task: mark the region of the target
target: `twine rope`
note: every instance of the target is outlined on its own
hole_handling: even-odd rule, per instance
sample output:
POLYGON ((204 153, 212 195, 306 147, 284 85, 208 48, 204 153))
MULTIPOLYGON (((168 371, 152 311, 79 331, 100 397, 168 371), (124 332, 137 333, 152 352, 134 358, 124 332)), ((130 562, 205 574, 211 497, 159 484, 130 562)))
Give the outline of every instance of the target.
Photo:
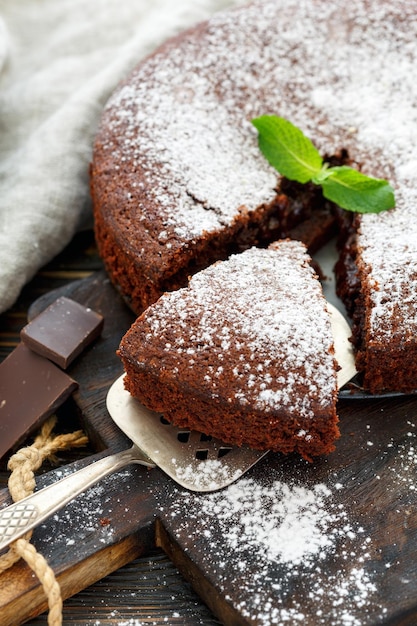
MULTIPOLYGON (((68 434, 52 435, 57 419, 53 415, 44 424, 31 446, 23 448, 15 453, 9 460, 8 468, 11 472, 8 483, 9 490, 14 503, 32 494, 36 486, 34 472, 39 469, 45 459, 56 461, 56 453, 72 448, 87 445, 88 439, 85 434, 80 430, 68 434)), ((40 581, 48 601, 48 626, 62 626, 62 598, 59 584, 52 569, 44 558, 30 542, 32 531, 30 531, 10 545, 8 552, 0 557, 0 574, 8 569, 22 558, 32 570, 40 581)))

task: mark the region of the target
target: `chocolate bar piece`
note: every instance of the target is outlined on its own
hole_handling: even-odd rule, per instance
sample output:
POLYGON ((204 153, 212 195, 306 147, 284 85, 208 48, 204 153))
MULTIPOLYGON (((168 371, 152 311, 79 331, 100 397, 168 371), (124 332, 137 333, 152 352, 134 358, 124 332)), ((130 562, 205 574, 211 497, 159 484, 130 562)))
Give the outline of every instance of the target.
POLYGON ((100 334, 103 326, 103 317, 92 310, 66 297, 60 297, 22 329, 20 335, 23 342, 38 354, 49 359, 64 369, 100 334))
POLYGON ((64 372, 50 361, 38 355, 21 343, 12 352, 0 365, 0 458, 13 447, 19 444, 63 403, 78 386, 76 382, 64 372))

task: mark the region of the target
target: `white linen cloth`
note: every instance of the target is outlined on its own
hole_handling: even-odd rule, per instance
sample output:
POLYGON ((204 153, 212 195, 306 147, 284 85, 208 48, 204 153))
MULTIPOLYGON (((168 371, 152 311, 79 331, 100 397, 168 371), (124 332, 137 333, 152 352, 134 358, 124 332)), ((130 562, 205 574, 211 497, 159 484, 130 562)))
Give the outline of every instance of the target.
POLYGON ((25 283, 45 264, 64 248, 78 229, 92 221, 89 194, 88 171, 94 136, 103 106, 117 84, 131 68, 166 38, 224 8, 237 4, 240 0, 0 0, 0 313, 12 306, 25 283))

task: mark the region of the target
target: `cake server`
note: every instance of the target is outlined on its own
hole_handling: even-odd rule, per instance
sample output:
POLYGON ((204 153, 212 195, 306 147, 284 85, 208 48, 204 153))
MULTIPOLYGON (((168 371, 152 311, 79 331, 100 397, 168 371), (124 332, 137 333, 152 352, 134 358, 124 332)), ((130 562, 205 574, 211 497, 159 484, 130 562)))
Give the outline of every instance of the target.
MULTIPOLYGON (((112 385, 107 396, 107 408, 113 420, 126 435, 134 442, 131 448, 106 456, 42 489, 20 501, 0 510, 0 550, 32 529, 84 491, 108 475, 119 470, 132 463, 153 467, 158 466, 181 486, 196 492, 208 492, 221 489, 237 480, 269 451, 259 451, 246 447, 235 447, 226 445, 219 440, 193 431, 174 427, 160 415, 145 408, 125 390, 122 375, 112 385)), ((342 386, 356 373, 352 351, 348 339, 351 333, 349 326, 340 312, 329 304, 335 341, 336 357, 342 369, 338 373, 338 386, 342 386)))

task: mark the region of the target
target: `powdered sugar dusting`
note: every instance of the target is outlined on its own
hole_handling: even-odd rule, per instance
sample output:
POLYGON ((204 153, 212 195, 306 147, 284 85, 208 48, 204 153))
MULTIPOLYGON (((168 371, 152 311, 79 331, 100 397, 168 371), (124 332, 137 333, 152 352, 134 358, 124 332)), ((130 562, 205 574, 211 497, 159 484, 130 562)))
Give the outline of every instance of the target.
MULTIPOLYGON (((336 387, 331 327, 320 285, 311 266, 303 245, 294 241, 283 241, 273 249, 251 249, 218 263, 195 275, 187 288, 163 295, 132 328, 131 333, 141 333, 133 340, 139 369, 151 359, 157 345, 164 349, 158 361, 158 370, 175 374, 181 369, 181 379, 189 388, 203 390, 211 398, 221 398, 222 402, 242 408, 249 404, 266 414, 283 407, 291 414, 313 419, 318 407, 333 406, 336 387)), ((299 437, 308 440, 308 431, 299 431, 299 437)))
POLYGON ((207 567, 227 600, 235 602, 234 608, 251 623, 269 626, 275 624, 308 624, 332 626, 357 626, 369 622, 361 620, 368 610, 381 617, 386 613, 385 608, 376 601, 377 587, 365 564, 373 552, 372 541, 360 524, 354 520, 339 498, 339 493, 344 487, 339 484, 331 486, 319 482, 310 486, 286 479, 275 469, 270 472, 269 479, 245 478, 225 490, 201 497, 183 493, 177 494, 177 501, 163 512, 173 520, 172 531, 182 537, 193 541, 197 527, 199 535, 199 549, 211 555, 207 567), (231 584, 234 590, 233 599, 226 595, 231 584), (187 519, 181 517, 181 510, 187 510, 187 519), (298 599, 300 590, 303 604, 298 599))
POLYGON ((417 2, 382 2, 376 0, 333 1, 291 0, 283 2, 269 0, 214 16, 208 26, 186 37, 179 45, 169 46, 169 55, 157 54, 138 69, 130 83, 120 89, 109 102, 105 119, 108 154, 113 154, 116 178, 118 169, 124 173, 124 184, 132 203, 131 222, 143 224, 149 233, 165 245, 167 255, 179 237, 191 242, 203 232, 231 224, 241 206, 251 209, 274 198, 276 175, 257 150, 256 134, 248 121, 261 113, 274 113, 288 117, 311 137, 322 152, 333 153, 345 146, 366 173, 390 178, 395 187, 399 205, 395 211, 382 216, 364 216, 359 240, 370 282, 378 287, 373 296, 372 331, 379 337, 390 332, 392 314, 400 304, 407 320, 400 332, 406 342, 417 332, 417 315, 414 303, 417 298, 416 266, 417 250, 417 84, 414 78, 417 59, 417 2), (150 207, 157 207, 164 223, 163 233, 155 232, 150 207), (390 240, 390 256, 385 255, 387 232, 390 240), (138 184, 134 171, 140 170, 144 179, 138 184), (133 174, 126 179, 127 163, 133 174))
POLYGON ((184 482, 193 485, 196 491, 201 491, 213 489, 218 489, 219 485, 223 485, 231 483, 237 480, 245 470, 243 461, 240 468, 235 466, 232 471, 228 464, 221 460, 215 459, 209 460, 203 460, 198 463, 186 465, 180 465, 173 462, 176 478, 181 484, 184 482))
MULTIPOLYGON (((240 545, 242 533, 250 545, 273 561, 285 563, 292 567, 300 565, 304 560, 313 557, 318 560, 323 557, 332 542, 332 531, 328 534, 328 527, 339 517, 341 513, 323 515, 323 505, 332 492, 323 484, 316 485, 310 490, 298 485, 292 486, 276 480, 271 486, 260 489, 255 480, 247 479, 237 486, 231 487, 226 495, 231 507, 224 507, 216 516, 225 523, 225 537, 228 547, 235 549, 240 545), (234 523, 235 518, 243 513, 241 525, 234 523), (265 509, 271 512, 267 519, 262 520, 265 509)), ((202 511, 213 516, 212 502, 205 501, 202 511)))

